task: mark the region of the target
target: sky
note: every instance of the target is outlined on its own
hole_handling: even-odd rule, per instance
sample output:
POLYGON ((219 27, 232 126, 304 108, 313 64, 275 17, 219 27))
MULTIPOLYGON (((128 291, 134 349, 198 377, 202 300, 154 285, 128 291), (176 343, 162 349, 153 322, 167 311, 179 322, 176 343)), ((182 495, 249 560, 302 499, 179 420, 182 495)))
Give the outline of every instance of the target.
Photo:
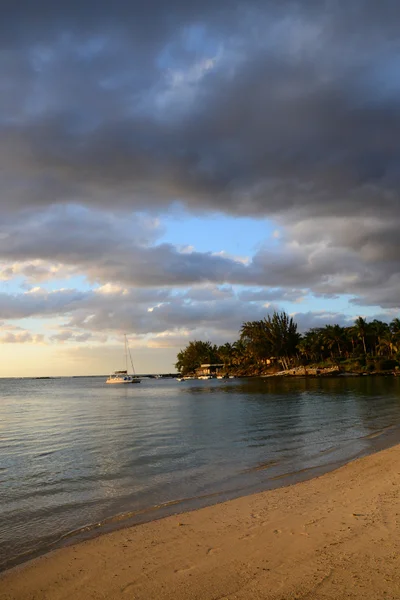
POLYGON ((122 367, 124 332, 128 336, 137 373, 173 372, 177 352, 191 340, 235 341, 243 321, 260 319, 277 309, 293 314, 301 331, 328 323, 351 324, 358 315, 389 321, 400 313, 400 167, 400 31, 398 5, 394 0, 324 0, 212 0, 130 1, 74 0, 4 0, 0 28, 0 377, 104 374, 122 367))

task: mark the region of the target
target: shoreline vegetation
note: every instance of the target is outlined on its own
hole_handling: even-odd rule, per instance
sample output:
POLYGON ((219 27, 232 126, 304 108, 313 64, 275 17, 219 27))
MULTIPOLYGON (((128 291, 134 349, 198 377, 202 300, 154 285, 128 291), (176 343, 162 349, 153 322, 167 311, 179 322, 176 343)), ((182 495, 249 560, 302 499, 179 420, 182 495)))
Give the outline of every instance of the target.
POLYGON ((400 484, 400 449, 399 445, 349 463, 341 468, 305 482, 228 501, 224 503, 101 535, 97 538, 60 549, 0 574, 0 600, 30 600, 34 598, 87 600, 104 598, 146 600, 153 598, 160 600, 176 600, 220 598, 242 600, 261 598, 268 600, 283 600, 289 598, 359 599, 398 598, 400 594, 398 497, 400 484))
POLYGON ((298 376, 315 376, 400 375, 400 319, 395 318, 389 324, 376 319, 369 322, 359 316, 351 326, 329 325, 317 328, 313 328, 302 334, 298 333, 298 327, 294 319, 284 312, 275 312, 262 320, 243 323, 237 341, 218 346, 208 341, 192 341, 178 353, 175 366, 181 377, 197 377, 207 367, 206 372, 211 375, 243 377, 261 376, 265 377, 298 376))

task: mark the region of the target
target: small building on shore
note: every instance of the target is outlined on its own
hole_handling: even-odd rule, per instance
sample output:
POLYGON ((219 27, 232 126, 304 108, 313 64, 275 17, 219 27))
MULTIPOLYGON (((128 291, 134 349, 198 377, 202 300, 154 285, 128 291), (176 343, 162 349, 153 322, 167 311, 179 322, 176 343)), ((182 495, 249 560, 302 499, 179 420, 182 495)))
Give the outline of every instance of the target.
POLYGON ((202 376, 211 375, 209 376, 217 375, 222 371, 223 371, 225 367, 223 363, 219 364, 203 364, 197 369, 196 370, 196 375, 197 377, 202 376))

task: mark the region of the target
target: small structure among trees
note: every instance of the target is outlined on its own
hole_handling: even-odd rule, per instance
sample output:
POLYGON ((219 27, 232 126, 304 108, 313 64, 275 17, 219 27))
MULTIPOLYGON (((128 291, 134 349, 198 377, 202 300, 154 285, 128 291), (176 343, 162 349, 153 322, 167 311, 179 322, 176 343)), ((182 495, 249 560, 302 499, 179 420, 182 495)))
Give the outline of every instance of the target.
POLYGON ((217 375, 222 371, 224 370, 224 363, 216 363, 214 364, 202 364, 201 363, 200 368, 196 369, 196 375, 199 376, 204 376, 208 375, 212 376, 217 375))

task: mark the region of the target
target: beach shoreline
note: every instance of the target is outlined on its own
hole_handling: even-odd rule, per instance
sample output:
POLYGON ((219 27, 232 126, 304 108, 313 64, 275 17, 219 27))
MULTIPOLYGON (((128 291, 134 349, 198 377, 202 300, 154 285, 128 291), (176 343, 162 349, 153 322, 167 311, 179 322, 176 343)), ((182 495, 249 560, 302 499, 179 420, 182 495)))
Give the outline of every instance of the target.
MULTIPOLYGON (((391 426, 367 436, 374 445, 344 459, 313 466, 271 477, 262 483, 248 487, 209 493, 202 496, 197 496, 172 500, 159 505, 144 507, 135 511, 115 514, 107 517, 103 521, 88 523, 80 528, 66 532, 53 541, 43 545, 33 551, 29 551, 9 560, 6 564, 2 563, 0 567, 0 574, 40 558, 52 552, 115 532, 159 520, 199 510, 241 498, 249 497, 257 494, 287 487, 319 477, 334 471, 358 459, 400 444, 398 429, 391 426)), ((267 470, 275 464, 269 461, 265 464, 261 464, 249 469, 248 473, 267 470)))
POLYGON ((399 545, 398 538, 400 508, 398 504, 400 445, 352 461, 339 469, 300 483, 263 492, 108 533, 95 538, 56 550, 4 572, 0 577, 0 600, 20 600, 73 598, 78 600, 86 598, 185 599, 303 598, 361 598, 396 597, 400 595, 399 545))

